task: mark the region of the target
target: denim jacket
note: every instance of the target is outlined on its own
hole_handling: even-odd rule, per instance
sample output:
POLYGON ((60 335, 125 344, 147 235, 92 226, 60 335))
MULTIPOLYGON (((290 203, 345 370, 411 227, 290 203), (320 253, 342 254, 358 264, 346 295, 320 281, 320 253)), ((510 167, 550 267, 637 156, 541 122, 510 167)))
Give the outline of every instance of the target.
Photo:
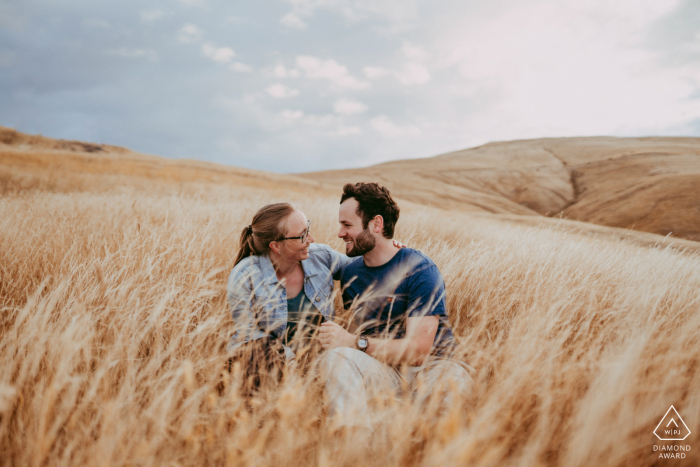
MULTIPOLYGON (((271 336, 281 336, 285 333, 287 324, 287 293, 285 287, 279 284, 273 265, 268 254, 252 255, 240 261, 232 270, 227 285, 227 296, 233 320, 236 327, 226 350, 232 350, 249 341, 271 336)), ((335 312, 333 301, 331 297, 333 289, 333 276, 344 266, 355 260, 337 252, 327 245, 314 243, 309 246, 309 257, 301 262, 304 275, 304 291, 306 295, 326 320, 332 320, 335 312)), ((285 348, 285 354, 288 360, 294 355, 290 348, 285 348)))

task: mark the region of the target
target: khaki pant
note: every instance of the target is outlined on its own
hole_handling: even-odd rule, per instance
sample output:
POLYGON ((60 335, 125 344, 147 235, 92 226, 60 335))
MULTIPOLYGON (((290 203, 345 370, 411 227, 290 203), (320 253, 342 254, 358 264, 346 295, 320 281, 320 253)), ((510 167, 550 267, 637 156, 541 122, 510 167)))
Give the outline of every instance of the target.
POLYGON ((326 352, 321 357, 320 368, 325 387, 330 419, 334 427, 353 426, 364 426, 372 430, 372 426, 368 402, 374 397, 413 397, 414 403, 423 404, 430 397, 439 397, 442 411, 459 403, 461 398, 470 394, 473 388, 474 382, 467 369, 474 370, 468 365, 448 359, 431 358, 422 366, 406 366, 403 372, 398 368, 387 365, 359 350, 346 347, 339 347, 326 352))

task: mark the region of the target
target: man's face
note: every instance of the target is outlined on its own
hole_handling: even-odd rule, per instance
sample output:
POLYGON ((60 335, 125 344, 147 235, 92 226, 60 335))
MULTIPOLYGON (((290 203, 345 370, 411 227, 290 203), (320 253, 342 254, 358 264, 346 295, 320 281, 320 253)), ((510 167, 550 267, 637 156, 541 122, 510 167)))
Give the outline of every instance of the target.
POLYGON ((340 205, 339 214, 339 218, 340 228, 338 236, 345 241, 347 256, 354 257, 363 255, 372 250, 375 246, 376 242, 374 237, 370 231, 363 229, 362 220, 357 214, 358 202, 353 198, 349 198, 340 205))

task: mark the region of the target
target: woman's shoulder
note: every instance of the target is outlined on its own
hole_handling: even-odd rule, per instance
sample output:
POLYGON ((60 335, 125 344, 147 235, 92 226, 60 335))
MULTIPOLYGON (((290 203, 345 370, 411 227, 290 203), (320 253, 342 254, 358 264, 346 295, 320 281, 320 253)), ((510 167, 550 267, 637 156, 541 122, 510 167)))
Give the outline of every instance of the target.
POLYGON ((234 270, 239 269, 243 269, 258 265, 259 263, 259 256, 254 254, 252 254, 242 259, 239 263, 234 266, 234 270))
POLYGON ((251 255, 245 258, 244 258, 235 265, 231 271, 230 278, 239 277, 245 275, 249 275, 257 273, 260 271, 260 258, 256 255, 251 255))

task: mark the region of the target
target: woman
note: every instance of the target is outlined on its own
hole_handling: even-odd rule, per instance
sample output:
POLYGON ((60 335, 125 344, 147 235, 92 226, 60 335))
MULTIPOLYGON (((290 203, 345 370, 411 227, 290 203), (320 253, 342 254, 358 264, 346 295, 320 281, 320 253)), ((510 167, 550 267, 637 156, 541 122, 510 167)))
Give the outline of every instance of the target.
POLYGON ((332 296, 334 275, 345 265, 359 258, 349 258, 326 245, 314 244, 314 238, 310 232, 310 224, 303 212, 286 203, 278 203, 265 206, 256 213, 251 224, 243 229, 240 241, 240 249, 228 281, 227 296, 236 327, 227 350, 237 350, 246 343, 255 343, 247 357, 248 371, 254 373, 255 387, 260 384, 258 372, 265 369, 278 372, 282 359, 289 365, 295 365, 295 351, 305 346, 314 330, 325 320, 332 320, 335 311, 332 296))

